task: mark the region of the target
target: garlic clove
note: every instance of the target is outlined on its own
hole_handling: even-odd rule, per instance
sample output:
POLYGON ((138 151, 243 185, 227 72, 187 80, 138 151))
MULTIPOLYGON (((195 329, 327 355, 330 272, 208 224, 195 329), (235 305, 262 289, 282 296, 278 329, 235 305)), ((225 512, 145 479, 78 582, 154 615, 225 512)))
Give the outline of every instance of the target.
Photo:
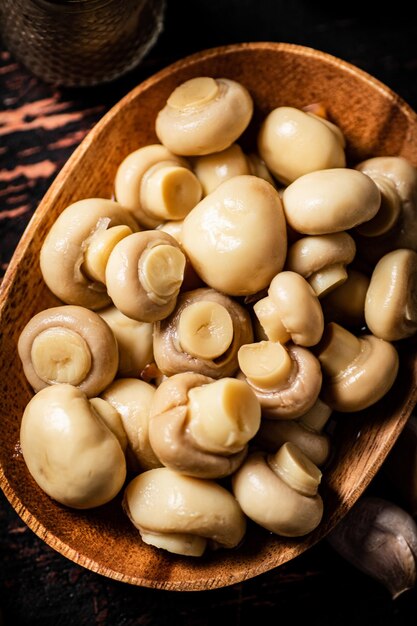
POLYGON ((336 552, 354 566, 364 573, 372 577, 384 585, 394 599, 415 585, 417 574, 416 562, 417 556, 417 526, 412 517, 404 510, 392 503, 383 499, 374 497, 363 497, 354 506, 342 521, 328 537, 328 541, 336 552))

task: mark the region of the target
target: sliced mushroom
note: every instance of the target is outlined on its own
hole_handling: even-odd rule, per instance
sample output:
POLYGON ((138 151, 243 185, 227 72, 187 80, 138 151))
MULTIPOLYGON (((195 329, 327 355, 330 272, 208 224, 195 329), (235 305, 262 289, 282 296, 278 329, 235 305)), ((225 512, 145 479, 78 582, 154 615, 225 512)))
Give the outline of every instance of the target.
POLYGON ((253 101, 247 89, 238 82, 224 78, 198 77, 189 80, 181 84, 171 93, 164 108, 158 113, 155 130, 159 140, 169 149, 176 154, 183 155, 204 155, 221 151, 229 147, 241 135, 248 125, 253 113, 253 101))
POLYGON ((346 232, 323 235, 303 237, 291 245, 288 251, 286 263, 286 268, 303 276, 310 284, 318 297, 323 297, 331 291, 346 281, 348 276, 345 265, 351 263, 355 256, 356 248, 353 238, 346 232))
POLYGON ((103 282, 105 265, 112 247, 118 239, 138 230, 137 224, 129 212, 117 203, 110 200, 91 198, 76 202, 65 209, 53 224, 42 246, 40 254, 40 265, 44 280, 52 293, 65 303, 83 306, 94 310, 102 308, 111 303, 103 282), (93 277, 86 271, 85 262, 91 245, 93 259, 92 263, 100 277, 93 277))
POLYGON ((345 168, 334 168, 316 171, 303 175, 287 187, 283 194, 283 205, 287 221, 294 230, 300 233, 310 235, 320 235, 345 231, 371 219, 376 215, 380 205, 380 192, 376 184, 367 176, 356 170, 345 168))
POLYGON ((242 346, 238 353, 238 359, 241 371, 238 376, 246 381, 254 391, 261 405, 263 416, 281 420, 295 419, 300 417, 313 407, 321 390, 322 377, 320 365, 317 359, 310 351, 302 347, 289 344, 286 348, 277 342, 265 341, 260 342, 242 346))
POLYGON ((59 384, 43 389, 30 400, 23 414, 20 431, 20 443, 24 460, 32 476, 40 487, 53 499, 67 506, 79 509, 97 507, 113 499, 121 489, 126 477, 126 466, 125 457, 119 441, 98 415, 82 391, 70 385, 59 384))
POLYGON ((153 144, 141 148, 129 154, 122 162, 117 171, 115 181, 115 196, 118 202, 130 211, 139 223, 148 228, 153 228, 162 222, 169 220, 183 219, 190 210, 198 203, 202 195, 202 188, 200 183, 187 162, 174 154, 164 146, 157 144, 153 144))
POLYGON ((159 468, 142 473, 131 481, 126 488, 123 503, 124 509, 134 526, 139 530, 142 540, 146 543, 173 553, 191 556, 201 556, 207 547, 235 548, 242 540, 246 530, 245 518, 235 498, 226 489, 212 481, 183 475, 167 468, 159 468))
POLYGON ((287 243, 285 222, 280 199, 276 190, 267 182, 254 176, 235 176, 223 183, 196 206, 184 220, 182 238, 183 246, 196 271, 206 284, 220 291, 235 296, 253 294, 267 287, 272 279, 282 268, 285 261, 287 243))
POLYGON ((354 269, 347 269, 347 280, 327 294, 321 301, 325 318, 329 321, 334 321, 342 325, 351 326, 359 328, 365 324, 365 314, 364 314, 366 294, 369 286, 370 280, 365 274, 354 269))
POLYGON ((388 341, 394 341, 413 336, 417 331, 417 253, 408 249, 398 249, 383 256, 379 261, 374 269, 366 296, 365 307, 365 317, 366 323, 372 333, 377 336, 388 341))
POLYGON ((204 195, 207 195, 213 191, 222 183, 237 175, 242 175, 251 174, 250 168, 247 158, 238 144, 233 144, 223 151, 197 157, 193 161, 193 169, 203 188, 204 195))
POLYGON ((260 452, 252 453, 232 478, 234 494, 244 513, 259 525, 276 534, 289 537, 298 537, 308 534, 319 525, 323 512, 323 503, 317 489, 321 480, 321 471, 294 444, 287 442, 273 455, 268 456, 260 452))
POLYGON ((227 377, 217 381, 199 374, 184 373, 172 376, 163 382, 156 391, 151 412, 149 431, 151 445, 162 464, 181 473, 202 478, 221 478, 234 472, 246 456, 248 443, 257 432, 260 422, 260 405, 254 393, 245 382, 227 377))
POLYGON ((106 283, 108 292, 117 308, 126 316, 141 322, 154 322, 168 316, 174 309, 179 291, 183 280, 186 260, 176 240, 166 233, 154 229, 133 234, 120 241, 111 252, 106 268, 106 283))
POLYGON ((284 271, 275 276, 268 289, 268 296, 258 301, 254 306, 254 311, 269 340, 285 343, 291 339, 295 344, 309 347, 318 343, 322 335, 324 327, 323 312, 319 301, 313 289, 301 275, 291 271, 284 271))
POLYGON ((397 375, 399 362, 397 351, 392 344, 372 335, 365 335, 357 337, 336 323, 330 323, 326 326, 322 340, 315 350, 325 374, 321 396, 325 402, 335 410, 342 412, 354 412, 364 409, 380 400, 391 388, 397 375))
POLYGON ((397 248, 407 248, 417 251, 416 211, 417 207, 417 169, 403 157, 375 157, 362 162, 356 166, 358 170, 370 177, 380 189, 381 195, 381 202, 379 210, 373 219, 358 228, 358 245, 362 256, 370 262, 375 263, 385 254, 397 248))
POLYGON ((329 457, 330 449, 330 440, 328 435, 321 431, 327 422, 332 412, 331 408, 319 399, 318 399, 311 409, 305 414, 296 420, 275 420, 263 418, 258 432, 255 439, 256 444, 263 450, 270 452, 274 452, 287 442, 295 444, 315 465, 320 466, 324 464, 329 457))
POLYGON ((326 120, 296 108, 283 106, 275 109, 269 113, 262 124, 258 138, 258 148, 261 156, 273 174, 284 184, 289 184, 301 176, 314 171, 332 168, 343 168, 346 164, 344 149, 345 145, 343 134, 337 126, 326 120))
POLYGON ((245 308, 228 296, 213 289, 203 288, 180 294, 176 308, 171 315, 154 326, 154 359, 160 371, 167 376, 182 372, 193 371, 216 379, 226 376, 232 376, 238 370, 237 352, 242 345, 253 340, 253 332, 249 314, 245 308))
POLYGON ((117 341, 118 346, 119 358, 118 375, 124 377, 139 377, 146 366, 153 362, 153 325, 149 323, 137 321, 127 317, 114 306, 111 306, 99 311, 99 315, 104 319, 111 329, 117 341))
POLYGON ((27 324, 20 335, 18 343, 18 353, 21 360, 26 378, 36 392, 49 385, 66 383, 76 386, 90 397, 96 396, 114 380, 118 366, 118 349, 116 340, 112 331, 108 325, 98 314, 83 307, 66 305, 47 309, 36 314, 27 324))

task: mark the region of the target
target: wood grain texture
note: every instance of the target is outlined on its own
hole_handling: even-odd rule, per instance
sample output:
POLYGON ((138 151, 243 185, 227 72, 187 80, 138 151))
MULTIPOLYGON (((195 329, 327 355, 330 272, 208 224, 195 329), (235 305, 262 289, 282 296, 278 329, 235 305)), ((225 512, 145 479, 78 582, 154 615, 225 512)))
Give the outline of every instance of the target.
POLYGON ((231 585, 267 571, 292 559, 321 539, 349 508, 373 478, 402 428, 416 400, 415 349, 409 345, 403 355, 400 376, 390 395, 370 410, 338 420, 334 436, 336 454, 326 470, 323 492, 326 507, 324 520, 317 531, 300 540, 283 540, 253 527, 241 548, 232 552, 222 551, 194 561, 159 552, 141 543, 136 532, 122 513, 119 499, 97 510, 84 512, 71 511, 54 503, 37 488, 28 474, 18 448, 18 435, 21 413, 31 393, 15 356, 17 339, 24 325, 35 312, 55 302, 44 287, 39 268, 38 253, 44 237, 57 215, 71 202, 89 196, 111 197, 115 171, 122 158, 135 148, 155 141, 153 126, 156 113, 176 84, 196 75, 226 76, 245 83, 253 95, 257 113, 244 139, 246 147, 252 146, 260 119, 273 107, 282 104, 297 106, 319 101, 324 103, 331 117, 346 133, 350 162, 379 154, 401 154, 417 165, 417 117, 403 101, 376 80, 347 64, 327 55, 293 45, 260 43, 234 46, 203 52, 167 68, 132 91, 98 123, 64 167, 47 193, 20 242, 2 285, 0 357, 1 383, 0 408, 3 445, 0 455, 2 488, 15 509, 32 530, 52 547, 77 563, 111 578, 137 585, 176 590, 199 590, 231 585))

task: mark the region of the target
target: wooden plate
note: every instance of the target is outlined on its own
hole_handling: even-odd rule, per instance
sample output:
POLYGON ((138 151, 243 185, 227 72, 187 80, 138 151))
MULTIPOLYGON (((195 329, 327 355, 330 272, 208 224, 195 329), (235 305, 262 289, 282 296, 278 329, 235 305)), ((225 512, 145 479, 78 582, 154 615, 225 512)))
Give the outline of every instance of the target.
POLYGON ((256 576, 293 558, 324 537, 353 504, 376 473, 404 425, 417 399, 415 346, 409 342, 400 346, 401 367, 397 382, 387 397, 370 410, 340 418, 334 435, 334 453, 332 461, 326 469, 322 492, 325 504, 324 520, 315 532, 302 539, 283 539, 251 526, 244 543, 239 549, 209 554, 202 559, 182 558, 143 545, 138 534, 122 512, 119 499, 96 510, 77 512, 58 505, 41 492, 28 473, 19 450, 19 428, 22 412, 31 395, 16 352, 18 336, 30 317, 40 310, 57 303, 42 283, 38 260, 40 247, 47 232, 59 213, 70 203, 86 197, 111 197, 113 181, 117 166, 130 151, 156 141, 153 120, 169 94, 180 82, 198 75, 224 76, 242 82, 250 91, 256 104, 256 115, 244 139, 245 147, 252 147, 258 122, 274 107, 281 105, 303 106, 317 102, 325 104, 330 116, 345 132, 350 163, 375 155, 403 155, 417 166, 417 116, 399 97, 375 79, 349 64, 321 52, 291 44, 251 43, 223 47, 202 52, 174 64, 141 84, 116 105, 92 130, 64 167, 37 210, 19 244, 2 285, 0 308, 0 420, 1 425, 0 484, 11 504, 30 528, 57 551, 81 565, 112 578, 133 584, 175 590, 200 590, 225 586, 256 576))

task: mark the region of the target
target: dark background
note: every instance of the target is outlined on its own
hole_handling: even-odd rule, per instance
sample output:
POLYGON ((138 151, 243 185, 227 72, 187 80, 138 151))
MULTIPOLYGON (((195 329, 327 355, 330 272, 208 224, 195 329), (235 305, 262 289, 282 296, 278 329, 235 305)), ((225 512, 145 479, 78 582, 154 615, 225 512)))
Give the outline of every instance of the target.
MULTIPOLYGON (((218 45, 248 41, 283 41, 310 46, 335 55, 360 67, 381 80, 417 110, 417 27, 404 2, 391 2, 385 10, 379 3, 363 2, 348 3, 259 0, 168 0, 164 32, 141 66, 110 86, 87 89, 63 89, 43 83, 28 72, 0 45, 0 261, 2 275, 30 217, 58 171, 94 123, 131 88, 156 71, 187 54, 218 45)), ((107 579, 75 565, 50 549, 27 528, 1 494, 0 519, 0 605, 4 624, 40 626, 75 626, 79 625, 116 626, 207 626, 219 623, 241 626, 269 623, 285 623, 330 626, 357 626, 413 625, 417 624, 417 592, 413 590, 393 602, 384 588, 343 561, 324 541, 294 561, 255 579, 222 590, 188 593, 166 592, 133 587, 107 579)), ((382 471, 371 488, 373 492, 392 497, 382 471)))

